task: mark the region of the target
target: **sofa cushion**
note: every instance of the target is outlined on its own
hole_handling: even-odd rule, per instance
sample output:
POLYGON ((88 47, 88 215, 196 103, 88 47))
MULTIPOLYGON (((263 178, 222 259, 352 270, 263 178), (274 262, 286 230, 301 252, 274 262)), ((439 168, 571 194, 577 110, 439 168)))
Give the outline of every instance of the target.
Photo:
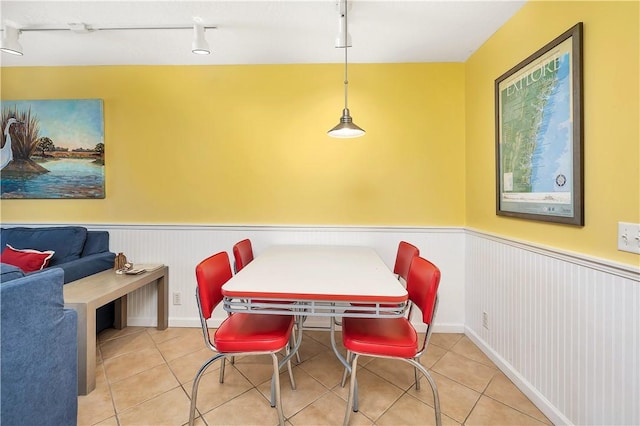
POLYGON ((75 426, 78 422, 77 404, 78 366, 77 360, 78 342, 78 316, 76 311, 64 308, 63 282, 63 271, 58 268, 48 268, 47 270, 28 275, 23 278, 4 283, 0 287, 0 364, 0 381, 2 388, 0 394, 0 417, 2 425, 55 426, 75 426))
POLYGON ((4 263, 0 263, 0 282, 7 282, 15 279, 20 278, 25 276, 24 272, 19 268, 13 265, 6 264, 4 263))
POLYGON ((90 255, 109 251, 109 233, 106 231, 88 231, 86 237, 85 245, 81 254, 81 257, 89 256, 90 255))
POLYGON ((87 229, 83 227, 69 226, 67 227, 40 227, 28 228, 24 227, 6 228, 2 228, 2 244, 9 244, 13 247, 20 249, 33 249, 42 251, 51 250, 55 252, 48 265, 53 266, 77 259, 79 258, 83 250, 86 239, 87 229))
POLYGON ((8 243, 0 255, 1 262, 18 267, 25 272, 31 272, 41 270, 48 266, 49 261, 55 253, 52 251, 41 251, 30 249, 16 249, 10 245, 8 243))

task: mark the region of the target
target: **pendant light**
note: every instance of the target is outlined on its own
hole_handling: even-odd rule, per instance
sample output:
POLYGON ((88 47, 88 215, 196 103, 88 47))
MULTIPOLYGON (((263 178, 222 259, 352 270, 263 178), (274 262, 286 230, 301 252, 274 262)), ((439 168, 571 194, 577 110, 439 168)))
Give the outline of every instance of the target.
POLYGON ((347 0, 344 0, 344 33, 343 31, 345 43, 343 43, 345 55, 344 78, 344 109, 343 109, 339 124, 337 125, 327 132, 330 137, 341 138, 353 138, 363 136, 366 132, 354 123, 348 108, 348 48, 350 44, 348 29, 347 9, 348 10, 347 0))

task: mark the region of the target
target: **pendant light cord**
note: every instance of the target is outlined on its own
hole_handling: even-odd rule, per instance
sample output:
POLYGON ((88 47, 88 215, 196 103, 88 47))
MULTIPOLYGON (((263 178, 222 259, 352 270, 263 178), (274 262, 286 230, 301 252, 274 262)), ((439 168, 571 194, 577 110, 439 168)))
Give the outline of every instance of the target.
POLYGON ((345 105, 345 109, 348 109, 348 103, 347 105, 348 99, 348 83, 347 64, 347 53, 348 47, 345 47, 345 76, 344 80, 345 90, 344 97, 345 105))
POLYGON ((344 108, 338 124, 327 132, 330 137, 343 138, 353 138, 362 136, 366 133, 363 129, 357 126, 353 121, 348 109, 348 49, 350 44, 348 38, 348 0, 340 0, 340 5, 345 8, 340 10, 340 17, 343 27, 339 33, 340 37, 345 37, 336 42, 336 47, 341 47, 345 49, 344 54, 344 108))
POLYGON ((348 108, 348 49, 348 6, 348 0, 345 0, 344 7, 345 29, 344 27, 345 45, 345 66, 344 73, 345 77, 344 78, 345 92, 344 96, 345 104, 345 110, 349 109, 348 108))

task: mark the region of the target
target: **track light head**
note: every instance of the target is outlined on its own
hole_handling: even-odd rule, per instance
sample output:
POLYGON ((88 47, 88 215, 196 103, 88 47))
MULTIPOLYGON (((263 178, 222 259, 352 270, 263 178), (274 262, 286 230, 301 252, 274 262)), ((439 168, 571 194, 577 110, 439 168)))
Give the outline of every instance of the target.
POLYGON ((8 25, 5 25, 3 33, 1 45, 0 50, 4 52, 16 55, 23 56, 23 50, 18 40, 21 31, 16 28, 12 27, 8 25))
POLYGON ((194 37, 192 45, 192 53, 196 54, 205 55, 210 54, 210 49, 208 44, 204 36, 204 25, 197 23, 194 26, 194 37))
MULTIPOLYGON (((4 52, 16 55, 23 56, 23 51, 22 47, 18 41, 20 34, 24 32, 31 32, 70 31, 76 34, 85 34, 97 31, 124 31, 147 30, 190 30, 191 26, 178 25, 172 26, 153 26, 105 27, 96 27, 83 23, 70 23, 65 27, 25 28, 19 29, 10 25, 5 23, 2 36, 0 50, 4 52)), ((200 23, 193 24, 194 36, 192 44, 192 53, 204 55, 210 54, 210 49, 204 35, 205 29, 215 29, 218 27, 212 26, 205 26, 200 23)))

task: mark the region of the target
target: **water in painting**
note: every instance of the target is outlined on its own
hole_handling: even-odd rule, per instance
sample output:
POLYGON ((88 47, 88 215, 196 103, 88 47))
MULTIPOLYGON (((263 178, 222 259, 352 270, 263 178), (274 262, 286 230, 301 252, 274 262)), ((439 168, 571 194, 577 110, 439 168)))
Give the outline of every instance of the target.
POLYGON ((104 128, 102 99, 82 99, 80 100, 51 100, 1 101, 2 141, 1 182, 0 190, 2 199, 83 198, 104 198, 104 128))

